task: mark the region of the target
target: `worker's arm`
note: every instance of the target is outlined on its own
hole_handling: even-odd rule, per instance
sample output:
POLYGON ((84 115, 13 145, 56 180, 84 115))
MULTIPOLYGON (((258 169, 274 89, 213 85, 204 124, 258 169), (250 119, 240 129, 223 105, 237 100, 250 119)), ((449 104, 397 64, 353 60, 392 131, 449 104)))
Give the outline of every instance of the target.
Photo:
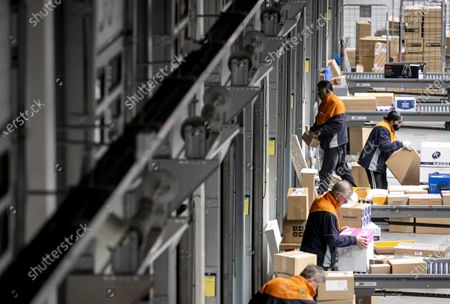
POLYGON ((382 127, 376 127, 378 128, 379 142, 379 149, 384 152, 393 152, 398 150, 403 147, 403 146, 402 142, 398 141, 391 142, 389 131, 382 127))
POLYGON ((357 245, 357 240, 355 236, 339 236, 339 232, 337 228, 337 220, 335 216, 331 213, 327 213, 324 217, 324 223, 323 227, 326 240, 327 244, 331 247, 346 247, 352 245, 357 245))

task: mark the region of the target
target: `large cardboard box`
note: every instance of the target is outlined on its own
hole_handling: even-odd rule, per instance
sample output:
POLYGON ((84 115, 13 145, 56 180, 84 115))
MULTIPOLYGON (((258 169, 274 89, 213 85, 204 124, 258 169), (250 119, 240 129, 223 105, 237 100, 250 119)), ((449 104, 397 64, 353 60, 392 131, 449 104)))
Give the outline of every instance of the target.
POLYGON ((339 222, 342 227, 361 228, 366 226, 371 223, 371 204, 352 203, 348 203, 341 206, 338 210, 339 222))
POLYGON ((365 236, 368 240, 368 246, 365 248, 360 248, 356 245, 345 247, 337 248, 339 259, 338 267, 339 271, 367 272, 369 264, 369 259, 373 258, 374 252, 374 248, 373 237, 374 233, 372 229, 356 228, 348 228, 341 232, 339 236, 358 236, 356 235, 365 236))
POLYGON ((401 148, 392 154, 390 158, 386 162, 387 167, 388 167, 399 182, 403 185, 419 185, 420 169, 420 155, 414 150, 409 152, 406 148, 401 148))
POLYGON ((303 168, 300 173, 300 183, 303 188, 307 188, 308 190, 308 194, 309 206, 312 206, 313 201, 314 201, 317 196, 317 192, 315 188, 315 179, 318 172, 318 170, 309 168, 303 168))
POLYGON ((450 251, 449 245, 442 246, 430 245, 432 244, 419 243, 409 244, 401 243, 394 248, 394 255, 399 256, 404 256, 435 257, 433 258, 447 257, 447 255, 450 251))
POLYGON ((306 225, 306 221, 304 220, 296 221, 284 220, 283 223, 283 242, 288 243, 296 243, 300 244, 302 240, 304 232, 306 225))
POLYGON ((372 264, 374 265, 370 265, 370 273, 379 274, 390 274, 391 272, 391 265, 389 264, 372 264))
POLYGON ((408 202, 409 198, 407 195, 403 194, 389 194, 387 198, 388 202, 388 205, 395 205, 397 206, 408 205, 408 202))
MULTIPOLYGON (((389 224, 388 228, 390 233, 414 233, 414 226, 412 225, 401 225, 389 224)), ((414 218, 390 218, 389 221, 396 222, 404 223, 408 223, 413 224, 414 222, 414 218)))
POLYGON ((320 284, 318 289, 317 300, 322 301, 351 300, 354 296, 354 277, 353 272, 347 271, 343 272, 341 271, 337 272, 333 272, 328 272, 325 283, 320 284))
POLYGON ((389 260, 389 264, 391 265, 392 269, 392 274, 409 274, 413 275, 422 274, 426 274, 427 266, 426 262, 421 258, 406 258, 402 259, 395 259, 389 260))
POLYGON ((315 254, 308 253, 299 251, 289 251, 287 252, 279 253, 274 255, 273 262, 273 271, 277 273, 283 273, 293 275, 299 275, 304 269, 307 265, 312 264, 317 264, 317 258, 315 254))
POLYGON ((349 151, 351 155, 359 155, 363 149, 372 129, 367 127, 350 127, 349 130, 349 151))
POLYGON ((393 106, 394 98, 394 94, 392 93, 355 93, 354 96, 372 96, 376 98, 376 105, 379 106, 393 106))
POLYGON ((438 205, 442 205, 442 198, 440 194, 414 194, 409 196, 409 205, 430 206, 438 205))
POLYGON ((308 216, 310 207, 308 197, 308 188, 289 188, 287 195, 287 220, 306 220, 308 216))
POLYGON ((339 98, 344 102, 346 109, 347 112, 375 112, 377 108, 377 102, 375 96, 340 96, 339 98))
POLYGON ((352 175, 354 179, 357 186, 362 187, 370 187, 369 181, 365 169, 357 163, 356 162, 352 162, 351 165, 352 175))
POLYGON ((267 223, 265 230, 265 233, 270 252, 272 255, 278 253, 279 251, 279 246, 282 240, 277 220, 272 220, 267 223))
POLYGON ((416 229, 416 233, 431 234, 444 234, 442 235, 450 234, 450 223, 450 219, 446 218, 417 218, 416 221, 417 224, 416 229), (420 224, 433 224, 448 225, 449 227, 428 227, 420 226, 420 224))

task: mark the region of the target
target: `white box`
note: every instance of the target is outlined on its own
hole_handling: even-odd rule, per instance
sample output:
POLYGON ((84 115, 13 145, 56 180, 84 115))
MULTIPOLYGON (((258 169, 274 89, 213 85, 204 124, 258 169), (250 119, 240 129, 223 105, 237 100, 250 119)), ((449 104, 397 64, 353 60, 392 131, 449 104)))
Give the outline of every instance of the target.
POLYGON ((265 230, 265 233, 270 252, 272 256, 277 253, 279 253, 279 247, 282 240, 282 239, 277 220, 272 220, 267 223, 265 230))
POLYGON ((368 272, 369 266, 369 259, 373 258, 374 254, 374 243, 375 242, 371 241, 366 248, 361 249, 359 246, 355 245, 347 247, 338 248, 338 254, 339 258, 338 265, 338 271, 368 272))
POLYGON ((370 229, 374 231, 374 235, 373 237, 375 242, 381 240, 381 228, 379 226, 372 222, 369 222, 371 223, 364 228, 370 229))
POLYGON ((395 97, 394 106, 396 111, 401 112, 416 112, 416 101, 415 97, 395 97))
POLYGON ((421 165, 420 168, 420 183, 428 183, 428 180, 429 174, 433 173, 446 174, 446 173, 450 174, 450 167, 430 166, 421 165))
POLYGON ((438 163, 450 163, 450 142, 422 142, 420 156, 421 154, 421 164, 426 165, 430 165, 438 163))

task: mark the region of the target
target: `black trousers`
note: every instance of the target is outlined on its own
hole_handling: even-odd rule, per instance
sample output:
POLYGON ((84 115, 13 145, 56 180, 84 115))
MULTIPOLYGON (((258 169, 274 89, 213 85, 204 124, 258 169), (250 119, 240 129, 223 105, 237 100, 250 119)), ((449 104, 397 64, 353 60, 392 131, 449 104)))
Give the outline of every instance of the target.
POLYGON ((370 186, 373 189, 387 189, 388 187, 386 170, 385 172, 378 172, 365 169, 367 174, 370 186))
POLYGON ((356 186, 350 170, 345 160, 346 156, 346 145, 341 145, 343 146, 328 149, 324 149, 324 153, 322 166, 319 172, 320 184, 319 183, 318 193, 322 194, 326 192, 331 182, 333 172, 335 171, 338 176, 347 181, 354 186, 356 186))

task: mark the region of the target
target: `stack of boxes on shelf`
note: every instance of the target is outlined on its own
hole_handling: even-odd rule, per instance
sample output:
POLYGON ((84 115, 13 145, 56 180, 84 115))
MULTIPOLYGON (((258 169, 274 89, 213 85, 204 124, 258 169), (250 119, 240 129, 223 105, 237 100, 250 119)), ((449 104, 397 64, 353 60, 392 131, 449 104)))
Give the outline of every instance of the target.
MULTIPOLYGON (((368 36, 371 36, 371 22, 369 21, 356 21, 356 40, 355 61, 356 65, 360 64, 364 66, 363 61, 368 61, 362 57, 363 53, 368 51, 362 51, 361 44, 361 39, 368 36)), ((367 66, 370 63, 366 63, 367 66)))

